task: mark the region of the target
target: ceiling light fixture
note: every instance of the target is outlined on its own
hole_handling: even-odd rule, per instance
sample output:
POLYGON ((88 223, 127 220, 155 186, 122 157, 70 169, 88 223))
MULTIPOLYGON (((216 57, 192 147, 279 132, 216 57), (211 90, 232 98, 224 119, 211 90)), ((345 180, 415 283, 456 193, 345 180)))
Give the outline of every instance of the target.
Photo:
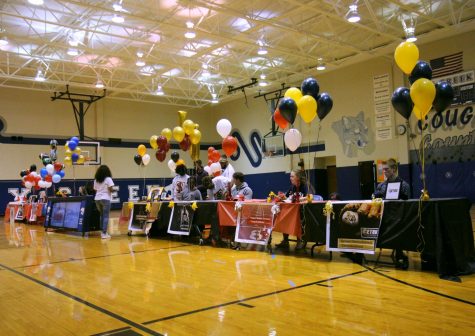
POLYGON ((353 4, 349 6, 349 10, 345 17, 346 17, 347 21, 351 23, 355 23, 360 21, 361 19, 361 18, 358 12, 358 7, 356 3, 353 4))
POLYGON ((42 0, 28 0, 29 3, 35 5, 43 5, 44 3, 44 1, 42 0))
POLYGON ((163 96, 165 94, 161 85, 158 85, 157 88, 157 90, 153 93, 158 96, 163 96))
POLYGON ((322 58, 318 58, 318 61, 316 69, 319 71, 322 71, 326 69, 325 63, 324 63, 322 58))
POLYGON ((135 66, 141 67, 145 66, 146 62, 142 59, 144 55, 143 52, 139 51, 136 54, 138 58, 135 64, 137 65, 135 66))
POLYGON ((122 11, 123 9, 122 4, 122 0, 119 1, 114 3, 112 6, 115 12, 116 11, 122 11))
POLYGON ((261 55, 266 55, 268 53, 267 49, 263 46, 260 46, 258 50, 257 54, 263 56, 261 55))
POLYGON ((7 36, 5 34, 1 34, 3 35, 0 35, 0 47, 8 45, 9 43, 7 36))
POLYGON ((101 89, 105 87, 105 86, 102 80, 98 78, 98 79, 95 85, 96 88, 101 89))
POLYGON ((212 98, 211 103, 215 104, 219 103, 218 95, 215 93, 211 93, 212 98))
POLYGON ((69 48, 67 52, 68 55, 71 56, 78 56, 79 54, 79 50, 75 48, 69 48))
POLYGON ((259 86, 264 87, 268 85, 268 83, 266 79, 266 75, 264 74, 262 74, 260 75, 259 86))
POLYGON ((405 20, 401 16, 401 21, 406 38, 406 41, 409 42, 413 42, 417 41, 417 37, 415 35, 415 21, 413 17, 411 16, 408 21, 408 24, 406 24, 405 20))
POLYGON ((193 28, 194 28, 194 23, 190 21, 188 21, 187 20, 186 25, 188 29, 188 30, 184 35, 186 38, 191 39, 195 38, 196 36, 196 34, 193 28))
POLYGON ((112 21, 119 24, 124 22, 125 20, 123 16, 119 14, 114 14, 113 18, 112 16, 112 21))
POLYGON ((35 79, 35 81, 42 82, 44 82, 46 80, 45 75, 42 69, 40 68, 38 68, 37 73, 35 79))

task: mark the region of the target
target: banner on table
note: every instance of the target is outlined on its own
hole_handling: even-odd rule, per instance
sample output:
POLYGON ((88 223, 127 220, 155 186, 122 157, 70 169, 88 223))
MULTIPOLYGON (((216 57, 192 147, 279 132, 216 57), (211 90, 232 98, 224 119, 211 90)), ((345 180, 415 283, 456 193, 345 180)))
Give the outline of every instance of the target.
POLYGON ((379 232, 379 229, 383 212, 383 202, 363 201, 353 201, 349 202, 332 202, 334 215, 327 214, 327 250, 331 251, 352 252, 359 253, 374 254, 376 244, 379 232))
POLYGON ((14 219, 15 217, 15 221, 23 221, 24 217, 24 205, 22 204, 21 203, 18 207, 14 219))
POLYGON ((28 221, 31 222, 36 222, 37 220, 37 213, 38 203, 35 202, 31 204, 31 210, 30 215, 28 221))
POLYGON ((137 231, 141 230, 145 231, 145 229, 147 226, 148 214, 147 207, 147 203, 134 203, 130 216, 129 223, 129 230, 133 231, 137 231))
POLYGON ((193 221, 194 211, 192 208, 192 202, 175 202, 172 211, 167 232, 171 234, 182 235, 190 235, 191 228, 193 221))
POLYGON ((260 245, 267 245, 273 228, 273 215, 271 209, 273 204, 267 203, 263 204, 255 203, 246 203, 242 203, 238 213, 235 237, 236 242, 257 244, 260 245))

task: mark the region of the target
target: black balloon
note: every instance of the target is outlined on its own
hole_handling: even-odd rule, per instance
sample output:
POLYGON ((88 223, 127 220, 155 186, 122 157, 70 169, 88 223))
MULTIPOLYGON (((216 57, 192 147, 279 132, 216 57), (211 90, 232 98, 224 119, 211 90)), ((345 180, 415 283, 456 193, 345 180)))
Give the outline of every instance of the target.
POLYGON ((138 154, 137 153, 134 157, 134 160, 137 165, 138 165, 142 164, 142 156, 141 156, 138 154))
POLYGON ((333 106, 333 101, 331 97, 328 93, 323 93, 318 96, 317 103, 317 113, 320 120, 322 120, 328 115, 331 110, 333 106))
POLYGON ((48 156, 44 157, 43 156, 42 162, 44 166, 45 166, 52 163, 51 158, 48 156))
POLYGON ((430 64, 424 61, 418 61, 411 73, 409 77, 409 80, 412 85, 416 80, 417 80, 421 78, 432 79, 432 70, 430 64))
POLYGON ((310 77, 304 80, 301 85, 301 91, 303 95, 310 95, 317 100, 317 99, 319 92, 319 85, 316 79, 310 77))
POLYGON ((278 107, 282 116, 291 124, 293 124, 295 120, 297 114, 297 110, 298 108, 296 102, 291 98, 282 98, 280 102, 278 107))
POLYGON ((410 96, 410 90, 405 87, 398 87, 393 93, 391 100, 393 106, 396 111, 407 120, 408 120, 412 112, 414 105, 410 96))
POLYGON ((26 170, 22 170, 20 173, 20 176, 23 177, 28 175, 30 173, 26 170))
POLYGON ((175 151, 171 153, 171 159, 174 160, 172 161, 176 163, 179 159, 179 153, 175 151))
POLYGON ((36 172, 37 168, 36 164, 31 164, 30 167, 30 172, 36 172))
POLYGON ((454 91, 452 87, 449 82, 443 81, 439 81, 439 82, 435 84, 436 91, 436 95, 433 104, 434 109, 438 112, 442 112, 443 111, 452 103, 454 96, 454 91))

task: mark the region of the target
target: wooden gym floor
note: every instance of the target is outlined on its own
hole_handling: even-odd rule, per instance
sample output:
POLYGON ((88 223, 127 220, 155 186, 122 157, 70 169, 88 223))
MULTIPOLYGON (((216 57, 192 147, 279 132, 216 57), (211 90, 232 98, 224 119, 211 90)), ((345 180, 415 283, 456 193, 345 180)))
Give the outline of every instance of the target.
MULTIPOLYGON (((292 251, 285 254, 246 250, 237 251, 196 245, 192 241, 149 239, 140 236, 128 237, 126 227, 117 227, 115 219, 110 227, 113 239, 104 241, 95 233, 85 238, 73 233, 45 232, 41 226, 18 224, 11 226, 0 218, 0 335, 275 335, 473 335, 475 331, 475 275, 463 276, 461 283, 440 280, 436 273, 420 271, 417 253, 410 253, 411 265, 408 271, 397 270, 390 266, 374 268, 371 263, 366 266, 355 264, 335 253, 333 261, 329 262, 327 252, 322 252, 312 259, 308 252, 296 254, 292 251)), ((274 241, 281 240, 276 232, 274 241)))

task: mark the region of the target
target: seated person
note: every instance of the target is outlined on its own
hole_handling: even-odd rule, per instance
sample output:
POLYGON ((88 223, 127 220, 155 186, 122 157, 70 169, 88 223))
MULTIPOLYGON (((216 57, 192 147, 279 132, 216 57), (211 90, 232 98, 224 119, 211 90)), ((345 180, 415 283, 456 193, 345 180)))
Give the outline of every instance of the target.
POLYGON ((399 182, 401 183, 399 193, 398 199, 406 200, 410 198, 410 189, 409 184, 402 179, 402 178, 397 175, 398 167, 397 163, 395 159, 390 158, 386 161, 383 161, 383 170, 386 180, 378 185, 374 193, 374 197, 386 199, 386 195, 388 183, 399 182))
MULTIPOLYGON (((382 198, 384 199, 386 198, 388 183, 396 182, 400 183, 398 199, 406 200, 410 198, 410 189, 409 184, 397 175, 398 169, 398 165, 395 159, 391 158, 386 161, 383 161, 383 170, 386 180, 378 185, 374 193, 374 197, 382 198)), ((406 269, 408 268, 408 258, 401 249, 395 249, 393 253, 393 260, 397 268, 406 269)))
MULTIPOLYGON (((293 170, 290 174, 290 178, 291 186, 289 190, 286 194, 288 200, 293 203, 297 203, 301 202, 306 201, 307 189, 306 182, 305 173, 301 171, 298 172, 293 170)), ((275 244, 277 248, 289 248, 289 234, 283 233, 283 239, 279 244, 275 244)), ((296 250, 299 250, 305 248, 305 243, 298 237, 297 243, 296 250)))
POLYGON ((175 171, 177 175, 174 178, 172 182, 172 196, 174 201, 183 201, 189 192, 188 181, 189 175, 186 174, 186 167, 183 161, 178 160, 175 171))
POLYGON ((246 200, 252 199, 253 194, 252 190, 244 180, 244 174, 240 172, 235 172, 230 183, 234 185, 231 190, 231 195, 233 199, 237 199, 241 194, 246 200))
POLYGON ((188 184, 189 192, 185 197, 185 200, 188 201, 193 201, 197 200, 201 201, 202 199, 202 195, 200 191, 200 190, 197 189, 196 184, 196 179, 194 176, 190 176, 188 180, 188 184))
POLYGON ((207 190, 207 200, 225 200, 229 192, 230 184, 229 180, 223 176, 222 176, 220 170, 214 174, 214 177, 209 176, 205 176, 202 181, 203 181, 203 186, 205 186, 207 190))

